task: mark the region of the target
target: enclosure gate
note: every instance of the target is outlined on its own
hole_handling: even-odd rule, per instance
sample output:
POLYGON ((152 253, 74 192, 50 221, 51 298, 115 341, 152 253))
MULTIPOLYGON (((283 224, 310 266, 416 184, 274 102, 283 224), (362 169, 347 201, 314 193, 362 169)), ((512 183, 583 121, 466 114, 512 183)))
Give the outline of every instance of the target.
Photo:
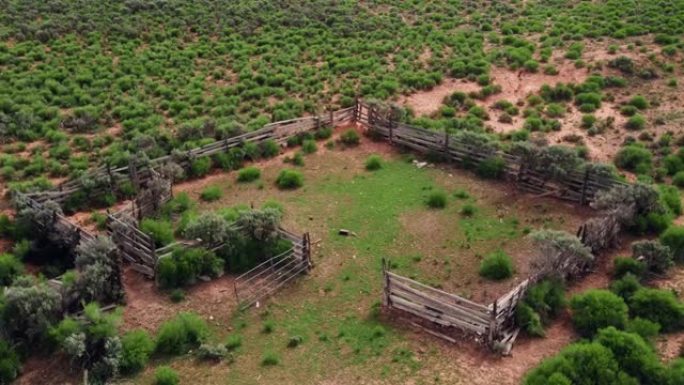
POLYGON ((254 305, 262 299, 274 293, 288 282, 311 269, 312 265, 310 254, 310 239, 308 233, 298 236, 279 228, 278 232, 280 236, 293 242, 293 247, 281 254, 267 260, 245 273, 237 277, 234 282, 234 288, 236 299, 241 309, 245 309, 254 305))

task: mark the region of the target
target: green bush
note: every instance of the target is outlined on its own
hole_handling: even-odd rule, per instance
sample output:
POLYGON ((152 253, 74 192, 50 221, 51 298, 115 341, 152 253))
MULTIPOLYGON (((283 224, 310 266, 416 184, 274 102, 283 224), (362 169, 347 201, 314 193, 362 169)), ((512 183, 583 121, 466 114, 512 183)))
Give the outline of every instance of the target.
POLYGON ((619 257, 614 259, 614 267, 613 271, 614 277, 618 278, 622 278, 626 274, 630 273, 637 277, 641 277, 646 271, 647 266, 644 262, 636 260, 637 259, 626 257, 619 257))
POLYGON ((143 330, 132 330, 123 335, 121 339, 122 346, 122 350, 120 362, 120 369, 123 374, 131 374, 142 370, 148 362, 150 355, 154 350, 155 346, 154 342, 147 332, 143 330))
POLYGON ((5 253, 6 254, 0 254, 0 287, 4 286, 8 286, 12 283, 15 278, 23 273, 24 269, 23 264, 14 255, 5 253))
POLYGON ((355 146, 359 144, 360 142, 360 137, 357 131, 353 129, 348 129, 341 135, 340 139, 342 143, 348 146, 355 146))
POLYGON ((333 131, 332 127, 322 127, 324 128, 320 128, 314 132, 314 135, 315 139, 322 140, 329 139, 332 135, 333 131))
POLYGON ((483 277, 494 280, 502 280, 510 277, 514 274, 513 262, 509 255, 502 251, 499 250, 486 256, 481 262, 479 270, 479 274, 483 277))
POLYGON ((222 191, 220 187, 218 186, 208 186, 201 192, 200 197, 203 201, 210 202, 218 200, 222 197, 222 191))
POLYGON ((639 278, 629 272, 621 278, 612 282, 610 286, 610 290, 614 293, 622 298, 627 302, 628 302, 632 295, 638 290, 642 287, 640 283, 639 278))
POLYGON ((646 98, 640 95, 635 95, 637 96, 632 97, 628 103, 628 104, 637 108, 640 110, 644 110, 649 108, 650 104, 646 98))
POLYGON ((543 360, 541 364, 527 374, 523 382, 524 385, 571 385, 575 384, 590 385, 637 385, 637 383, 621 370, 611 351, 606 347, 598 343, 589 343, 585 342, 570 345, 554 356, 543 360))
POLYGON ((638 335, 618 330, 613 327, 610 327, 599 331, 595 341, 608 348, 612 353, 620 368, 633 377, 639 380, 640 384, 664 384, 668 383, 667 374, 664 367, 661 363, 658 356, 647 342, 638 335))
POLYGON ((673 257, 676 261, 684 261, 684 226, 671 226, 661 234, 660 239, 662 244, 669 247, 672 253, 673 257))
POLYGON ((260 150, 261 154, 264 158, 271 158, 277 156, 280 152, 280 147, 277 142, 271 139, 269 139, 261 144, 260 146, 260 150))
POLYGON ((430 192, 427 198, 426 203, 428 207, 433 208, 442 208, 446 207, 447 203, 447 194, 443 191, 439 190, 435 190, 430 192))
POLYGON ((366 170, 373 171, 378 170, 382 168, 382 158, 378 155, 371 155, 366 159, 365 166, 366 170))
POLYGON ((561 312, 565 306, 565 289, 561 281, 546 279, 530 287, 525 296, 523 302, 529 306, 534 312, 538 314, 541 320, 542 324, 547 324, 561 312))
POLYGON ((302 152, 306 154, 311 154, 316 152, 317 150, 316 142, 313 140, 304 140, 302 144, 302 152))
POLYGON ((659 335, 661 327, 658 323, 637 317, 628 321, 628 324, 626 328, 627 332, 636 334, 640 336, 647 341, 652 341, 659 335))
POLYGON ((294 348, 298 346, 303 342, 303 338, 300 336, 296 335, 289 338, 288 342, 287 347, 292 348, 294 348))
POLYGON ((184 354, 189 350, 198 346, 205 341, 209 334, 209 329, 206 323, 198 316, 192 313, 180 313, 174 318, 165 322, 160 326, 155 347, 155 351, 162 354, 175 355, 184 354))
POLYGON ((245 183, 254 181, 260 178, 261 174, 261 170, 255 167, 251 166, 250 167, 246 167, 239 170, 238 173, 237 181, 245 183))
POLYGON ((635 114, 628 119, 626 123, 626 128, 630 130, 642 130, 646 125, 646 120, 644 116, 640 114, 635 114))
POLYGON ((179 377, 175 370, 170 367, 166 366, 162 366, 155 369, 154 380, 154 385, 179 385, 180 381, 179 377))
POLYGON ((471 217, 476 213, 477 209, 473 204, 468 203, 464 205, 463 205, 461 209, 459 211, 460 215, 464 216, 465 217, 471 217))
POLYGON ((149 218, 146 218, 141 221, 140 226, 141 231, 150 236, 155 243, 155 247, 161 247, 170 244, 175 240, 174 235, 174 231, 171 223, 164 220, 157 220, 149 218))
POLYGON ((204 158, 199 158, 192 161, 190 168, 190 174, 195 177, 202 177, 208 174, 212 167, 212 162, 211 158, 207 157, 202 157, 204 158))
POLYGON ((672 177, 672 184, 680 188, 684 188, 684 171, 679 171, 672 177))
POLYGON ((303 184, 303 175, 299 172, 292 170, 286 169, 281 171, 276 180, 277 186, 281 189, 295 189, 301 187, 303 184))
POLYGON ((279 364, 280 360, 279 356, 274 352, 266 352, 262 357, 261 361, 261 365, 264 366, 274 366, 279 364))
POLYGON ((616 327, 619 329, 624 329, 627 323, 628 317, 628 308, 623 299, 610 291, 605 290, 594 289, 581 294, 575 295, 570 302, 573 323, 580 334, 587 337, 593 336, 599 329, 610 326, 616 327))
POLYGON ((527 304, 523 302, 516 308, 516 322, 518 326, 522 328, 528 335, 539 337, 543 337, 545 334, 540 315, 531 307, 527 304))
POLYGON ((663 331, 670 331, 679 330, 684 324, 684 306, 680 303, 675 295, 671 291, 647 288, 641 288, 633 294, 629 300, 629 307, 631 314, 635 317, 639 317, 659 324, 663 331))
POLYGON ((652 154, 648 149, 634 145, 628 145, 619 150, 615 157, 615 165, 620 168, 641 173, 645 173, 650 170, 652 161, 652 154))
POLYGON ((229 351, 233 351, 237 349, 241 346, 242 346, 242 338, 240 335, 236 334, 232 334, 227 337, 225 345, 227 350, 229 351))
POLYGON ((189 248, 182 247, 173 250, 172 255, 159 259, 157 269, 157 280, 161 288, 171 289, 193 284, 199 276, 204 275, 215 277, 222 273, 224 266, 224 261, 216 256, 214 252, 206 249, 197 247, 189 248))
POLYGON ((18 355, 4 339, 0 339, 0 384, 10 384, 18 376, 21 369, 21 363, 18 355))
POLYGON ((634 116, 638 111, 638 110, 635 106, 629 105, 625 105, 620 108, 620 113, 625 116, 634 116))
POLYGON ((506 164, 503 158, 499 157, 491 157, 479 163, 477 167, 476 172, 480 177, 491 179, 499 179, 504 175, 505 169, 506 164))

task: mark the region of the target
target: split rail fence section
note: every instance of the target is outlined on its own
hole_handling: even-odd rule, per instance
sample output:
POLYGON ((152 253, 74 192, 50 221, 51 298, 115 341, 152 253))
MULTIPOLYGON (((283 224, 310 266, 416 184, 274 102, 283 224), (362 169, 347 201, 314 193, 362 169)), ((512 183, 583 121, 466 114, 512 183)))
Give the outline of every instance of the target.
POLYGON ((236 278, 234 282, 234 288, 236 299, 242 309, 255 305, 259 301, 275 292, 288 282, 296 277, 309 271, 313 266, 311 259, 309 233, 299 236, 280 228, 278 232, 281 237, 292 242, 293 247, 281 254, 267 260, 236 278))
POLYGON ((613 177, 608 177, 594 173, 589 168, 574 170, 562 179, 551 179, 541 171, 530 168, 520 157, 500 150, 494 152, 484 148, 474 147, 461 141, 445 132, 438 132, 411 126, 392 120, 392 113, 382 115, 376 107, 359 101, 357 107, 358 122, 362 124, 376 137, 380 137, 395 145, 400 145, 424 153, 439 154, 449 161, 462 165, 473 167, 486 160, 496 157, 504 159, 506 179, 513 181, 522 190, 538 194, 551 195, 561 199, 585 205, 594 201, 598 192, 602 190, 607 190, 617 185, 625 183, 613 177))

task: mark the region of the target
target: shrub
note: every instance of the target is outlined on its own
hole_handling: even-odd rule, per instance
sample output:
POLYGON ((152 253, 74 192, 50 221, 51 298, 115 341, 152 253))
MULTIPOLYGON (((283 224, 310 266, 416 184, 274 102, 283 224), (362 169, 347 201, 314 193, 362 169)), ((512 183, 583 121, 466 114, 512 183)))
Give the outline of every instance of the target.
POLYGON ((202 157, 204 158, 199 158, 192 161, 190 168, 190 172, 192 176, 197 177, 202 177, 208 174, 211 169, 212 165, 211 158, 207 157, 202 157))
POLYGON ((262 333, 267 334, 269 334, 273 332, 275 328, 275 324, 273 320, 265 320, 262 326, 262 333))
POLYGON ((679 171, 672 177, 672 184, 680 188, 684 188, 684 171, 679 171))
POLYGON ((177 288, 177 289, 172 290, 169 296, 172 302, 177 303, 182 302, 185 298, 185 292, 181 289, 177 288))
POLYGON ((224 345, 220 344, 201 344, 197 351, 197 355, 199 359, 206 360, 210 360, 219 361, 225 358, 229 354, 227 349, 224 345))
POLYGON ((620 331, 612 327, 610 327, 599 331, 595 341, 608 348, 612 353, 620 368, 631 376, 636 378, 643 384, 667 384, 667 380, 665 368, 660 362, 658 356, 647 342, 636 334, 620 331))
POLYGON ((633 294, 629 300, 629 305, 630 311, 634 317, 639 317, 660 324, 663 331, 672 331, 680 329, 683 325, 684 317, 684 307, 671 291, 647 288, 641 288, 633 294))
POLYGON ((373 171, 378 170, 382 168, 382 158, 378 155, 371 155, 366 159, 365 166, 366 170, 373 171))
POLYGON ((319 140, 329 139, 332 135, 333 131, 332 127, 323 127, 321 128, 320 128, 314 132, 314 137, 319 140))
POLYGON ((271 139, 269 139, 261 144, 261 155, 266 158, 271 158, 277 156, 280 152, 280 147, 277 142, 271 139))
POLYGON ((646 123, 646 120, 644 116, 640 114, 635 114, 628 119, 626 123, 626 128, 630 130, 641 130, 645 127, 646 123))
POLYGON ((132 330, 123 335, 121 339, 122 347, 122 353, 120 361, 120 368, 123 374, 129 374, 137 372, 143 369, 147 363, 151 354, 154 350, 155 344, 147 332, 143 330, 132 330))
POLYGON ((579 333, 587 337, 591 337, 600 329, 605 327, 612 326, 622 329, 626 326, 628 317, 628 308, 623 299, 610 291, 595 289, 576 295, 571 299, 570 304, 572 311, 572 319, 575 326, 579 333))
POLYGON ((287 346, 289 348, 294 348, 298 346, 303 342, 303 338, 302 337, 297 335, 298 336, 293 336, 289 338, 287 346))
POLYGON ((23 273, 23 265, 14 255, 5 253, 6 254, 0 254, 0 287, 5 286, 9 286, 15 278, 23 273))
POLYGON ((241 346, 242 346, 242 339, 241 335, 233 334, 228 336, 226 340, 225 346, 228 351, 233 351, 237 349, 241 346))
POLYGON ((630 105, 635 107, 640 110, 644 110, 648 108, 649 108, 650 104, 645 97, 644 97, 640 95, 635 95, 637 96, 632 97, 628 103, 630 105))
POLYGON ((669 247, 672 253, 674 259, 678 261, 684 261, 684 226, 671 226, 661 234, 660 239, 662 244, 669 247))
POLYGON ((466 204, 460 209, 459 213, 463 216, 466 217, 470 217, 474 215, 476 213, 477 209, 473 204, 466 204))
POLYGON ((634 293, 642 287, 638 278, 634 274, 628 273, 621 278, 612 282, 610 286, 610 290, 614 293, 622 298, 626 301, 628 301, 634 293))
POLYGON ((624 257, 619 257, 614 260, 614 269, 613 273, 616 278, 620 278, 629 273, 637 277, 641 277, 645 273, 646 269, 646 265, 645 263, 632 258, 624 257))
POLYGON ((295 189, 301 187, 303 184, 303 175, 299 172, 292 170, 285 169, 281 171, 276 180, 277 186, 281 189, 295 189))
POLYGON ((302 144, 302 152, 306 154, 311 154, 316 152, 317 150, 316 142, 313 140, 304 140, 302 144))
POLYGON ((161 366, 155 370, 154 378, 154 385, 179 385, 180 381, 179 377, 175 370, 167 366, 161 366))
POLYGON ((256 180, 260 178, 262 172, 258 168, 250 166, 251 167, 246 167, 239 170, 237 180, 239 182, 251 182, 256 180))
POLYGON ((615 160, 615 165, 620 168, 631 171, 646 172, 651 168, 652 156, 651 152, 647 149, 636 145, 629 145, 620 149, 616 155, 615 160))
POLYGON ((478 175, 484 178, 497 179, 501 178, 504 174, 506 164, 503 158, 499 157, 493 157, 486 159, 478 164, 476 171, 478 175))
POLYGON ((494 280, 502 280, 511 277, 514 271, 512 259, 503 251, 499 250, 486 256, 481 262, 479 270, 479 274, 483 277, 494 280))
POLYGON ((353 129, 348 129, 341 135, 340 139, 342 143, 348 146, 355 146, 359 144, 360 142, 360 137, 357 131, 353 129))
POLYGON ((431 191, 427 197, 426 204, 431 208, 442 208, 446 207, 447 203, 447 195, 444 191, 439 190, 435 191, 431 191))
POLYGON ((10 384, 19 374, 21 367, 19 357, 9 344, 4 339, 0 339, 0 384, 10 384))
POLYGON ((595 343, 578 343, 570 345, 554 356, 543 360, 541 364, 531 371, 525 378, 523 382, 524 385, 569 385, 573 384, 592 385, 635 385, 635 381, 620 369, 611 351, 603 345, 595 343))
POLYGON ((546 324, 558 315, 565 306, 565 290, 561 280, 551 280, 547 279, 536 284, 529 288, 524 299, 524 303, 530 307, 535 313, 539 315, 542 324, 546 324))
POLYGON ((220 187, 218 186, 211 186, 207 187, 201 192, 200 197, 203 201, 210 202, 215 201, 221 198, 222 196, 222 191, 220 187))
POLYGON ((632 244, 632 257, 636 260, 642 261, 648 271, 660 274, 665 273, 668 269, 674 265, 672 253, 669 247, 662 244, 660 242, 647 240, 648 241, 637 241, 632 244))
POLYGON ((162 220, 155 220, 150 218, 146 218, 141 221, 140 226, 141 231, 150 236, 155 243, 155 247, 161 247, 171 243, 174 241, 174 233, 172 225, 170 222, 162 220))
POLYGON ((524 303, 520 303, 516 310, 516 319, 517 325, 523 329, 526 333, 532 336, 542 337, 545 335, 544 328, 542 324, 540 315, 531 308, 528 304, 524 303))
POLYGON ((638 111, 638 110, 635 106, 629 105, 625 105, 620 108, 620 113, 625 116, 634 116, 638 111))
POLYGON ((189 349, 199 346, 207 337, 209 333, 209 329, 206 323, 198 316, 192 313, 180 313, 174 318, 163 323, 160 328, 158 333, 155 351, 164 354, 174 355, 186 353, 189 349))
POLYGON ((661 326, 657 323, 644 319, 638 317, 633 319, 629 320, 626 330, 627 332, 636 334, 640 336, 647 341, 651 341, 657 337, 660 332, 661 326))
POLYGON ((202 275, 217 276, 223 271, 223 267, 224 261, 216 256, 215 253, 203 248, 196 247, 192 248, 180 248, 173 250, 171 256, 160 258, 157 268, 157 277, 160 287, 165 288, 175 288, 194 283, 197 278, 202 275))
POLYGON ((274 366, 279 364, 280 360, 277 354, 273 352, 266 352, 262 357, 261 361, 261 365, 264 366, 274 366))

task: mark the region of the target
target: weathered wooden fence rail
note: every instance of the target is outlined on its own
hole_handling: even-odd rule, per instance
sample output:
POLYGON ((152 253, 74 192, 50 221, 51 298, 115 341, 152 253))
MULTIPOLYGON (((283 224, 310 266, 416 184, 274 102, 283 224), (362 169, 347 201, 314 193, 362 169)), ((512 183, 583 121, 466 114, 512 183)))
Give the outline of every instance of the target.
POLYGON ((411 126, 392 120, 392 113, 382 115, 375 106, 358 101, 357 111, 358 122, 362 124, 376 137, 382 138, 394 145, 398 145, 424 153, 439 154, 446 160, 454 163, 473 168, 485 161, 496 157, 504 160, 504 172, 506 179, 512 181, 522 190, 533 193, 551 195, 557 198, 581 204, 588 204, 594 201, 599 191, 607 190, 617 185, 626 184, 615 177, 594 173, 591 168, 586 168, 573 170, 561 178, 551 178, 542 170, 536 170, 528 166, 521 157, 503 151, 469 145, 458 138, 445 132, 438 132, 411 126))

